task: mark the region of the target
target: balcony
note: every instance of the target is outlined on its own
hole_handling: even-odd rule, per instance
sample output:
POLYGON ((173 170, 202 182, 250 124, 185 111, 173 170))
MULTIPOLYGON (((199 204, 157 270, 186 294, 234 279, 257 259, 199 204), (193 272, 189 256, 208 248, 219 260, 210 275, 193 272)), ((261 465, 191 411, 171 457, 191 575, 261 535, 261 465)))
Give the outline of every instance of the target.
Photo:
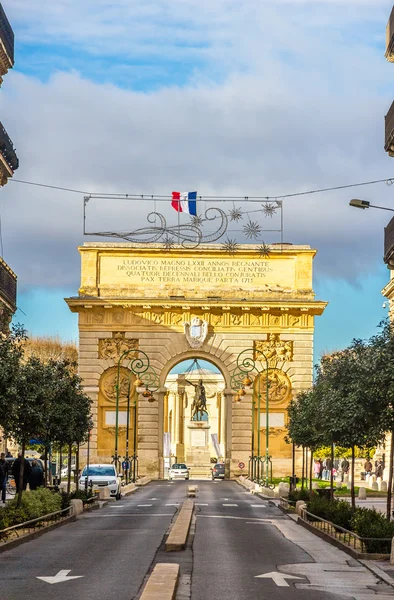
POLYGON ((14 33, 0 2, 0 86, 3 79, 3 77, 14 64, 14 33))
POLYGON ((390 62, 394 62, 394 6, 390 15, 390 17, 386 27, 386 50, 385 55, 386 59, 390 62))
POLYGON ((394 101, 385 117, 385 151, 388 152, 389 156, 394 157, 394 101))
POLYGON ((17 156, 12 142, 3 126, 0 121, 0 185, 5 185, 7 182, 9 177, 13 176, 14 172, 19 166, 19 161, 17 156))
POLYGON ((384 233, 384 261, 387 265, 390 270, 394 270, 394 216, 385 228, 384 233))
POLYGON ((9 310, 13 313, 16 311, 17 276, 0 256, 0 304, 6 305, 9 310))

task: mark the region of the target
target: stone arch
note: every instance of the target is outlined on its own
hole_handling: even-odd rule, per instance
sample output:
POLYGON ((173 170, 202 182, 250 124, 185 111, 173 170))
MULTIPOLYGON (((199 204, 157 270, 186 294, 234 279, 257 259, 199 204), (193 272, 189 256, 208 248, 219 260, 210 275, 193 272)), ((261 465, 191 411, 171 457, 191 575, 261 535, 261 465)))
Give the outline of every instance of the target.
POLYGON ((197 358, 204 360, 213 364, 221 373, 224 379, 226 388, 230 390, 230 383, 231 373, 225 363, 217 357, 207 352, 200 350, 194 350, 191 352, 190 350, 186 352, 181 352, 167 361, 163 367, 160 374, 160 381, 161 387, 165 387, 165 382, 171 370, 179 363, 197 358))

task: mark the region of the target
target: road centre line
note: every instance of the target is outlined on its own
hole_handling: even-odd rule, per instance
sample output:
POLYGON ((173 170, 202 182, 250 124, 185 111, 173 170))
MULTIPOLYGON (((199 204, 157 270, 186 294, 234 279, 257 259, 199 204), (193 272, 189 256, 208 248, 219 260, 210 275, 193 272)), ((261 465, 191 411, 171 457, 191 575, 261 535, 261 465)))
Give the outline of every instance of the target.
POLYGON ((222 506, 227 507, 238 507, 238 504, 229 504, 225 503, 223 504, 222 505, 222 506))
POLYGON ((104 515, 97 514, 92 514, 84 516, 84 518, 90 519, 91 518, 113 518, 136 517, 148 517, 161 516, 159 517, 166 516, 173 517, 173 513, 123 513, 118 515, 114 514, 104 515))
POLYGON ((266 508, 266 505, 264 504, 259 504, 257 505, 253 504, 248 505, 253 508, 266 508))
POLYGON ((209 504, 203 503, 195 503, 195 506, 209 506, 209 504))
POLYGON ((153 505, 151 504, 138 504, 137 507, 150 507, 153 505))
POLYGON ((243 517, 228 515, 212 515, 198 514, 197 513, 196 518, 209 518, 226 519, 230 519, 248 521, 256 523, 269 524, 271 524, 275 525, 275 523, 272 519, 268 519, 248 517, 243 517))

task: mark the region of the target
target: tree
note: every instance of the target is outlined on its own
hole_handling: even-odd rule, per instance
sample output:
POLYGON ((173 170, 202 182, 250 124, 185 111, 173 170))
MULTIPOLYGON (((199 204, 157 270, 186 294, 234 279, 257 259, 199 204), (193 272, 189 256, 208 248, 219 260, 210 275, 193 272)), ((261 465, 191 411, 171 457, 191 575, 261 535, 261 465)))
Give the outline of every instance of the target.
POLYGON ((346 349, 323 358, 318 369, 318 375, 315 389, 324 417, 324 422, 327 434, 333 443, 352 449, 352 465, 351 488, 352 506, 355 506, 354 477, 354 465, 355 447, 370 447, 381 443, 384 439, 387 428, 387 411, 382 411, 376 395, 371 392, 371 373, 374 369, 376 358, 376 352, 372 346, 359 340, 353 340, 352 344, 346 349))
POLYGON ((18 393, 17 386, 21 361, 23 354, 23 343, 26 338, 26 332, 22 326, 17 325, 12 327, 10 335, 0 334, 0 426, 5 432, 7 436, 9 432, 9 427, 13 420, 16 407, 16 401, 18 393))
POLYGON ((56 361, 69 361, 70 365, 76 365, 78 358, 78 350, 76 344, 73 342, 66 342, 57 336, 31 336, 24 342, 24 353, 25 357, 35 356, 43 362, 56 361))

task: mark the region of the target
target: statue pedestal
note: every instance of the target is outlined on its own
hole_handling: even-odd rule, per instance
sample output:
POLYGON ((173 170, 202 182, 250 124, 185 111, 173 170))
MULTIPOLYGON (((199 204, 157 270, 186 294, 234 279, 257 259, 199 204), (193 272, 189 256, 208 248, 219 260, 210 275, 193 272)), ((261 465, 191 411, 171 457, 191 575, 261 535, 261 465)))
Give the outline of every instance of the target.
POLYGON ((205 465, 210 463, 209 434, 210 426, 208 422, 198 421, 192 421, 187 425, 189 432, 189 441, 186 453, 186 462, 188 466, 199 465, 205 465))

